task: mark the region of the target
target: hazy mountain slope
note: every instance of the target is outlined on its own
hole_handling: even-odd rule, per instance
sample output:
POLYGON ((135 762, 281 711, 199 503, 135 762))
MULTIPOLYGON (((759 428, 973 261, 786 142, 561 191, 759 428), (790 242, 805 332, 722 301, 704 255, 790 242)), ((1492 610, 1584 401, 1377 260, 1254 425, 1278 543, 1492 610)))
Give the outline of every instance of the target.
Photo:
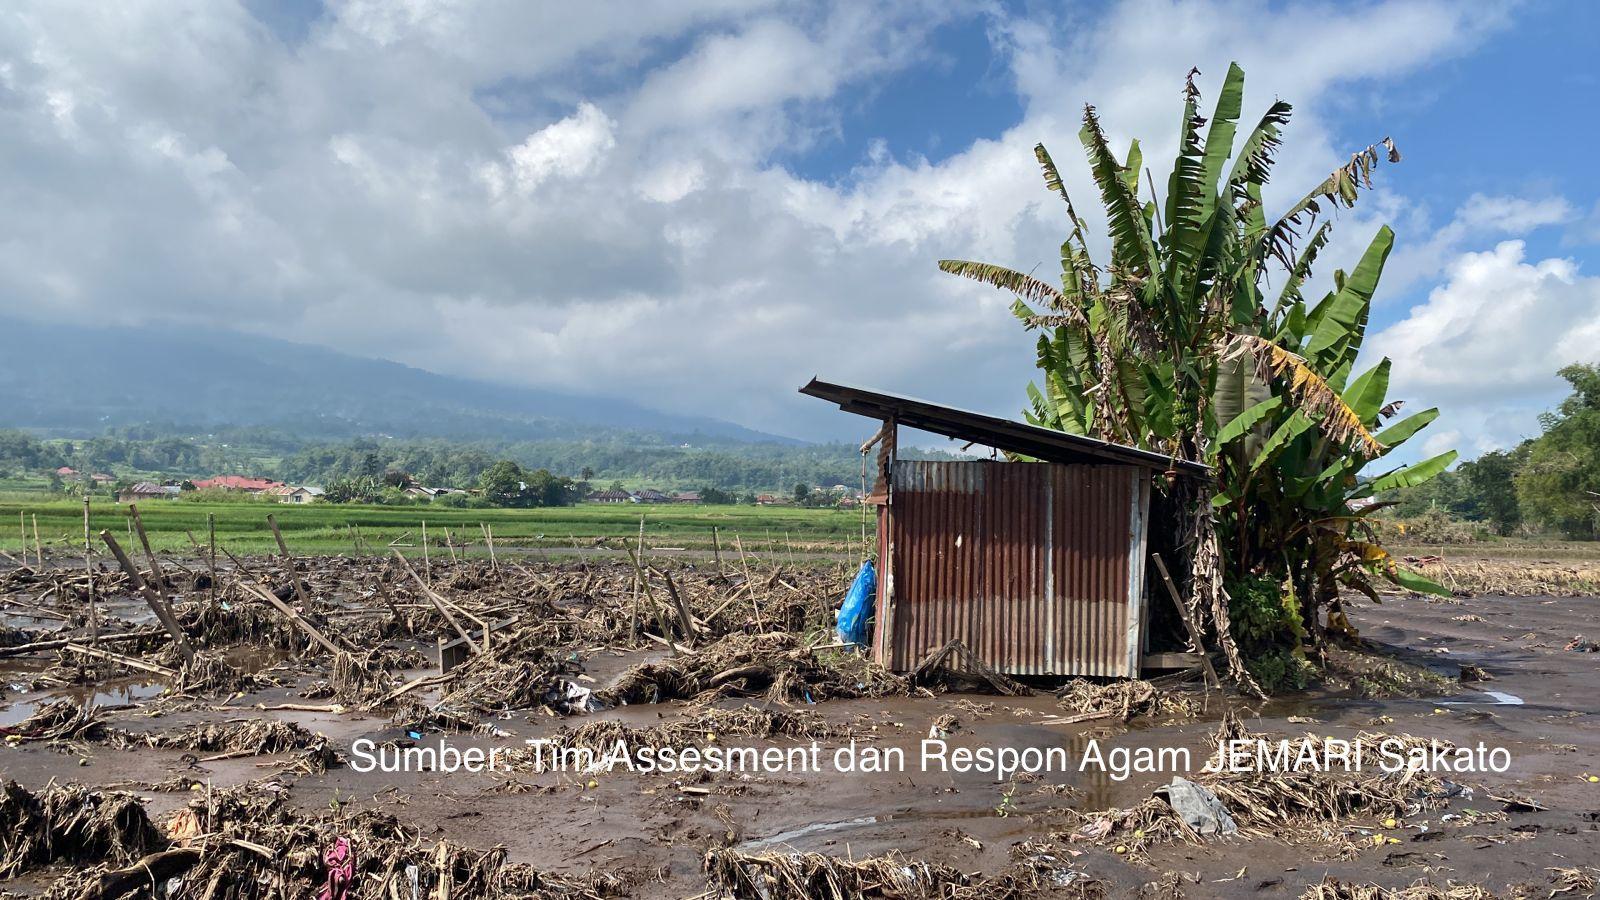
POLYGON ((168 328, 121 329, 37 324, 0 317, 0 425, 67 431, 97 431, 105 426, 150 421, 171 422, 186 426, 265 425, 310 438, 338 438, 369 434, 457 439, 585 439, 623 432, 648 432, 672 441, 801 443, 714 419, 670 415, 627 401, 504 386, 439 375, 388 361, 359 358, 316 347, 222 331, 168 328))

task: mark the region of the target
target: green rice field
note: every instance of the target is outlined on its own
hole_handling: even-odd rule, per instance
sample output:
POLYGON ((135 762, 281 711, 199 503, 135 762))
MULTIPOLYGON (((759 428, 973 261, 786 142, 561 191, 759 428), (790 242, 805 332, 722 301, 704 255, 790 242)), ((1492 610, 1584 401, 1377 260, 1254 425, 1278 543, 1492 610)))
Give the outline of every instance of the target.
MULTIPOLYGON (((797 554, 860 552, 864 526, 869 539, 875 529, 870 514, 864 520, 861 510, 813 509, 792 507, 587 504, 573 507, 524 509, 457 509, 437 507, 313 503, 298 505, 262 501, 210 502, 171 500, 139 503, 138 512, 154 549, 193 553, 192 540, 206 546, 213 523, 218 546, 237 555, 277 552, 266 516, 273 515, 289 548, 296 556, 391 552, 390 546, 420 555, 425 526, 430 552, 449 554, 451 548, 473 555, 488 555, 483 526, 492 533, 496 547, 511 552, 523 547, 584 554, 602 545, 621 550, 625 539, 638 538, 642 518, 647 549, 712 550, 716 544, 726 553, 797 554)), ((0 550, 16 557, 34 552, 34 525, 45 555, 81 554, 85 543, 82 500, 12 498, 0 499, 0 550)), ((95 553, 106 551, 97 533, 104 529, 125 546, 133 539, 128 505, 95 499, 89 511, 95 553)))

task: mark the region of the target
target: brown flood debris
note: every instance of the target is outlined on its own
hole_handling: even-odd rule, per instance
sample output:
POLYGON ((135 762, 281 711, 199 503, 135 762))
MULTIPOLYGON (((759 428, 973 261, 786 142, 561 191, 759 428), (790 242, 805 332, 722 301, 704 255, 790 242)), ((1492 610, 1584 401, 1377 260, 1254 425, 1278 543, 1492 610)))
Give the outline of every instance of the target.
POLYGON ((136 731, 107 725, 98 711, 66 697, 46 704, 28 718, 4 730, 7 736, 21 742, 35 741, 101 743, 120 749, 143 747, 235 755, 260 755, 306 750, 327 744, 325 738, 295 724, 267 718, 244 718, 215 723, 201 723, 174 730, 154 731, 136 731))
MULTIPOLYGON (((1345 882, 1330 876, 1300 894, 1300 900, 1498 900, 1509 895, 1494 892, 1481 885, 1448 881, 1441 885, 1422 879, 1402 888, 1390 888, 1371 883, 1361 884, 1345 882)), ((1513 896, 1531 896, 1522 891, 1513 896)))
POLYGON ((635 667, 622 675, 616 684, 597 695, 607 704, 656 703, 674 699, 708 702, 726 696, 763 696, 772 701, 818 702, 831 699, 866 697, 908 692, 909 682, 857 656, 815 651, 789 632, 770 632, 751 635, 737 633, 687 655, 635 667))
POLYGON ((169 900, 293 900, 332 888, 334 896, 356 900, 384 900, 397 896, 449 897, 455 900, 600 898, 620 895, 631 879, 618 874, 557 875, 507 860, 504 848, 476 849, 445 841, 425 843, 419 830, 381 812, 332 810, 314 814, 292 811, 283 802, 284 792, 268 783, 205 792, 156 829, 134 795, 72 786, 54 786, 36 795, 8 781, 0 799, 8 820, 21 825, 0 836, 0 877, 9 877, 65 860, 78 866, 55 879, 46 896, 52 900, 110 900, 114 898, 151 898, 155 884, 169 900))
MULTIPOLYGON (((1319 770, 1310 768, 1283 772, 1204 771, 1191 774, 1191 780, 1215 798, 1244 835, 1319 843, 1338 840, 1338 824, 1354 819, 1381 820, 1444 807, 1459 790, 1431 773, 1411 771, 1402 772, 1319 770)), ((1160 793, 1131 808, 1086 813, 1071 811, 1078 826, 1073 832, 1056 835, 1067 840, 1118 844, 1127 852, 1140 852, 1152 843, 1173 840, 1200 843, 1202 838, 1160 793)), ((1237 715, 1229 711, 1213 737, 1218 754, 1230 741, 1266 737, 1246 730, 1237 715)), ((1428 743, 1412 736, 1363 731, 1359 738, 1368 744, 1396 738, 1407 748, 1428 743)), ((1288 741, 1288 758, 1298 757, 1306 744, 1321 745, 1318 738, 1304 737, 1288 741)))
POLYGON ((886 900, 1017 900, 1045 895, 1064 898, 1102 898, 1108 896, 1106 884, 1053 860, 1048 864, 1036 856, 1023 859, 1002 874, 991 877, 967 874, 950 866, 910 858, 893 851, 878 857, 844 859, 817 853, 746 853, 730 849, 711 849, 702 862, 716 896, 740 900, 811 900, 815 898, 882 898, 886 900))
POLYGON ((1137 717, 1156 717, 1191 718, 1200 715, 1202 703, 1191 694, 1162 688, 1143 680, 1122 680, 1110 682, 1095 682, 1084 679, 1074 679, 1055 692, 1060 704, 1074 713, 1068 718, 1080 721, 1092 721, 1105 718, 1118 718, 1125 722, 1137 717))
POLYGON ((8 879, 35 868, 60 861, 84 864, 106 860, 123 863, 133 860, 162 843, 161 835, 148 819, 141 804, 134 794, 90 789, 80 785, 54 786, 35 795, 9 779, 0 788, 0 878, 8 879))
POLYGON ((790 738, 809 740, 850 735, 853 731, 847 727, 830 723, 820 715, 806 711, 760 708, 746 705, 736 709, 705 709, 688 718, 646 727, 631 726, 612 720, 598 720, 573 728, 563 726, 551 738, 554 745, 563 749, 585 749, 599 753, 611 750, 621 743, 631 748, 646 747, 664 747, 681 748, 711 742, 725 737, 790 738))

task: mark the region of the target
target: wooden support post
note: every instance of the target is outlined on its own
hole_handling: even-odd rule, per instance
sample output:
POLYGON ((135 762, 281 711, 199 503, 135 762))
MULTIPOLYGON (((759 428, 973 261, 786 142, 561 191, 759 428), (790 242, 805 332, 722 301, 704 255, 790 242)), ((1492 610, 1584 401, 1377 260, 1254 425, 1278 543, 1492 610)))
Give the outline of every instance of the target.
POLYGON ((1162 580, 1194 647, 1200 658, 1208 686, 1220 686, 1220 679, 1214 668, 1206 651, 1201 632, 1190 616, 1188 611, 1161 555, 1153 552, 1151 556, 1162 580))
POLYGON ((669 572, 662 572, 668 590, 669 596, 673 602, 679 617, 685 636, 692 647, 697 640, 699 636, 689 607, 680 594, 669 572))
POLYGON ((215 564, 214 547, 212 552, 208 554, 191 531, 185 530, 187 535, 197 554, 206 559, 208 566, 209 581, 208 599, 214 605, 218 583, 218 575, 215 564))
POLYGON ((713 544, 714 558, 718 571, 719 577, 725 577, 724 567, 720 553, 720 544, 719 531, 717 525, 712 525, 713 539, 713 544))
MULTIPOLYGON (((633 548, 627 548, 635 569, 637 582, 643 586, 645 596, 649 600, 656 615, 657 625, 661 631, 664 638, 670 639, 670 628, 660 605, 656 601, 643 565, 642 554, 635 552, 633 548)), ((635 604, 635 628, 637 628, 638 616, 637 608, 638 596, 636 593, 635 604)), ((673 650, 678 650, 677 644, 673 644, 673 650)))
POLYGON ((164 596, 147 584, 136 567, 108 531, 102 530, 100 535, 128 577, 130 585, 140 593, 173 640, 174 644, 187 662, 193 662, 195 653, 187 638, 167 604, 164 596))
POLYGON ((736 533, 736 546, 746 578, 745 585, 748 591, 758 627, 765 630, 759 603, 755 595, 754 580, 749 566, 748 559, 742 546, 742 537, 736 533))
POLYGON ((36 513, 32 517, 32 523, 36 562, 40 570, 43 571, 44 563, 42 553, 42 545, 39 534, 36 513))

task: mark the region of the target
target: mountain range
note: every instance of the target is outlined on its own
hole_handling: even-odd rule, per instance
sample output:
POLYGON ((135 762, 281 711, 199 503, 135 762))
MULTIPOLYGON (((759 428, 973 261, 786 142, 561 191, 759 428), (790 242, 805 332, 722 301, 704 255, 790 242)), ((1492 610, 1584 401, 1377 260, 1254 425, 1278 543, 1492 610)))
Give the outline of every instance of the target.
POLYGON ((370 435, 457 440, 585 440, 645 436, 660 442, 706 444, 769 443, 796 445, 805 443, 717 419, 669 414, 633 401, 502 385, 443 375, 389 361, 358 357, 315 346, 221 330, 171 327, 117 328, 37 323, 0 316, 0 425, 66 436, 98 433, 109 426, 159 422, 198 432, 223 426, 266 427, 309 440, 336 440, 370 435))

